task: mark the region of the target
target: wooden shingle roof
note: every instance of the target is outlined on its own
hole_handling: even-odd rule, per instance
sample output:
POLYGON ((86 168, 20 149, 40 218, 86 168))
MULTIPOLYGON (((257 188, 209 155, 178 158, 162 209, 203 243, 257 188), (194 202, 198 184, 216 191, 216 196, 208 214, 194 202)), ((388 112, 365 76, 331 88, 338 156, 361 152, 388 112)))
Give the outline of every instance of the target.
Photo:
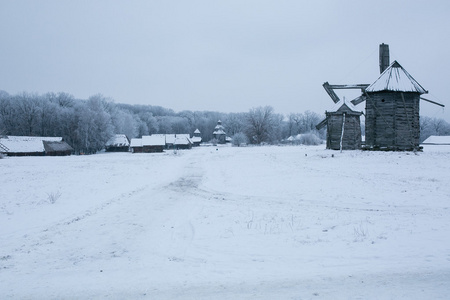
POLYGON ((395 60, 380 76, 376 81, 367 87, 365 91, 368 92, 394 91, 395 92, 413 92, 421 94, 429 93, 395 60))

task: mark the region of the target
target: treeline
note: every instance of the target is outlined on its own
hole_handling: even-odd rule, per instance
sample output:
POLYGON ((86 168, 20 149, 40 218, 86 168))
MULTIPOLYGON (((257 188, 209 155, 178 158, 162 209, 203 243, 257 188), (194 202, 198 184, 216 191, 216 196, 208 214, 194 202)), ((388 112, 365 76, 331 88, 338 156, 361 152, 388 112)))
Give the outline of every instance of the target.
MULTIPOLYGON (((315 125, 320 122, 322 117, 314 112, 294 113, 287 116, 276 113, 273 108, 269 106, 252 108, 247 113, 225 113, 206 111, 182 111, 177 113, 172 110, 158 106, 144 105, 133 105, 117 103, 101 95, 95 95, 86 100, 76 99, 71 95, 66 93, 48 93, 43 95, 27 93, 12 95, 0 90, 0 135, 45 136, 60 136, 74 148, 77 153, 94 153, 104 148, 106 142, 115 134, 126 134, 129 138, 140 137, 144 135, 172 133, 188 133, 192 135, 197 128, 201 131, 203 141, 209 141, 213 139, 213 132, 218 120, 222 121, 228 136, 232 137, 241 142, 256 144, 267 143, 276 143, 292 135, 315 131, 315 125)), ((315 133, 324 137, 324 131, 315 133)))
MULTIPOLYGON (((113 101, 101 95, 95 95, 86 100, 76 99, 71 95, 66 93, 47 93, 42 95, 27 93, 11 95, 4 91, 0 91, 0 135, 45 136, 60 136, 72 146, 77 153, 94 153, 104 148, 106 142, 115 134, 125 134, 130 138, 138 137, 151 134, 186 133, 192 134, 198 128, 201 132, 203 141, 211 141, 213 137, 213 132, 218 120, 222 120, 228 136, 233 137, 237 143, 249 143, 253 144, 270 143, 276 143, 290 136, 311 132, 325 139, 325 130, 317 132, 314 127, 322 120, 322 116, 310 111, 302 113, 292 113, 286 116, 275 112, 273 108, 269 106, 253 108, 244 113, 224 113, 208 111, 182 111, 177 113, 172 110, 158 106, 121 104, 113 101)), ((421 116, 420 121, 421 142, 432 135, 450 135, 450 124, 442 119, 421 116)), ((364 123, 362 127, 364 135, 364 123)))
POLYGON ((433 118, 424 116, 420 116, 420 142, 422 142, 430 136, 435 135, 435 136, 439 136, 450 135, 450 124, 444 120, 439 118, 433 118))

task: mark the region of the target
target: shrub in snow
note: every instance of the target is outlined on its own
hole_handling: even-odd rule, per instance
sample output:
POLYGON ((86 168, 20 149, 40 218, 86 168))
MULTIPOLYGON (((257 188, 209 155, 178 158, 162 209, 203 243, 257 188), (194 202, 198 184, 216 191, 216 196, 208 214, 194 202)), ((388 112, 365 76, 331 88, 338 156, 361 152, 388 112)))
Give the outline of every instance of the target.
POLYGON ((355 237, 354 241, 356 242, 360 242, 364 240, 365 240, 368 235, 368 229, 367 224, 360 223, 359 226, 355 226, 354 229, 354 237, 355 237))
POLYGON ((302 134, 299 139, 298 141, 300 144, 307 145, 318 145, 322 144, 322 140, 313 132, 309 132, 311 133, 302 134))
POLYGON ((232 142, 233 146, 237 146, 238 147, 244 144, 246 144, 248 143, 248 139, 246 135, 240 131, 232 136, 232 142))
POLYGON ((212 140, 211 139, 209 143, 213 144, 213 146, 217 146, 218 142, 218 140, 214 138, 212 140))
POLYGON ((48 196, 48 202, 52 204, 56 203, 56 202, 61 196, 61 195, 60 191, 55 192, 57 193, 51 193, 47 194, 48 196))

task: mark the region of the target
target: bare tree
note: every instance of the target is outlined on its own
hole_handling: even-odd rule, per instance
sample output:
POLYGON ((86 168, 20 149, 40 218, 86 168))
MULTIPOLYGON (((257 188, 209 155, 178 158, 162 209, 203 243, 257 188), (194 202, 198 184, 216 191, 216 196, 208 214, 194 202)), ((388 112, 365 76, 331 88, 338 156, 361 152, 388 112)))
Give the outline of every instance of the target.
POLYGON ((17 117, 18 133, 21 135, 25 135, 32 136, 37 134, 37 130, 39 122, 40 113, 39 112, 40 108, 38 104, 39 96, 34 94, 23 93, 13 98, 17 112, 17 117))
POLYGON ((247 117, 247 124, 246 133, 251 143, 257 144, 261 144, 263 142, 271 142, 271 135, 273 131, 276 121, 274 117, 274 109, 270 106, 266 106, 262 107, 253 108, 248 112, 247 117))
POLYGON ((16 108, 13 103, 9 95, 0 95, 0 128, 1 134, 9 135, 13 134, 16 129, 17 125, 17 113, 16 108))
POLYGON ((245 113, 229 113, 223 120, 223 124, 227 125, 226 126, 226 131, 229 136, 233 136, 238 133, 242 133, 245 129, 246 115, 245 113))

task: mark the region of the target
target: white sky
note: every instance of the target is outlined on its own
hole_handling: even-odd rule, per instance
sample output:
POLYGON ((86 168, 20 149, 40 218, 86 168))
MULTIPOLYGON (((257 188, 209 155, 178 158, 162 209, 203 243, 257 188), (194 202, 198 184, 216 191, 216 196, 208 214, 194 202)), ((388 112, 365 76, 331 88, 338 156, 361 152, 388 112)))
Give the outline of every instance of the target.
MULTIPOLYGON (((23 92, 67 92, 82 100, 99 93, 121 103, 158 105, 177 110, 209 110, 225 112, 244 112, 259 105, 272 105, 278 113, 302 112, 309 109, 321 114, 335 106, 321 86, 326 80, 332 84, 373 83, 379 76, 378 51, 379 43, 389 43, 391 61, 397 60, 430 94, 424 96, 447 105, 445 109, 425 102, 421 103, 421 114, 450 120, 450 98, 446 91, 450 74, 450 1, 386 0, 372 1, 308 1, 292 0, 268 1, 264 0, 246 1, 238 0, 216 1, 207 0, 193 1, 121 1, 115 0, 93 1, 12 1, 0 0, 0 88, 12 94, 23 92)), ((347 93, 348 101, 359 93, 347 93)), ((357 107, 364 111, 364 103, 357 107)), ((340 97, 346 94, 338 91, 340 97)))

